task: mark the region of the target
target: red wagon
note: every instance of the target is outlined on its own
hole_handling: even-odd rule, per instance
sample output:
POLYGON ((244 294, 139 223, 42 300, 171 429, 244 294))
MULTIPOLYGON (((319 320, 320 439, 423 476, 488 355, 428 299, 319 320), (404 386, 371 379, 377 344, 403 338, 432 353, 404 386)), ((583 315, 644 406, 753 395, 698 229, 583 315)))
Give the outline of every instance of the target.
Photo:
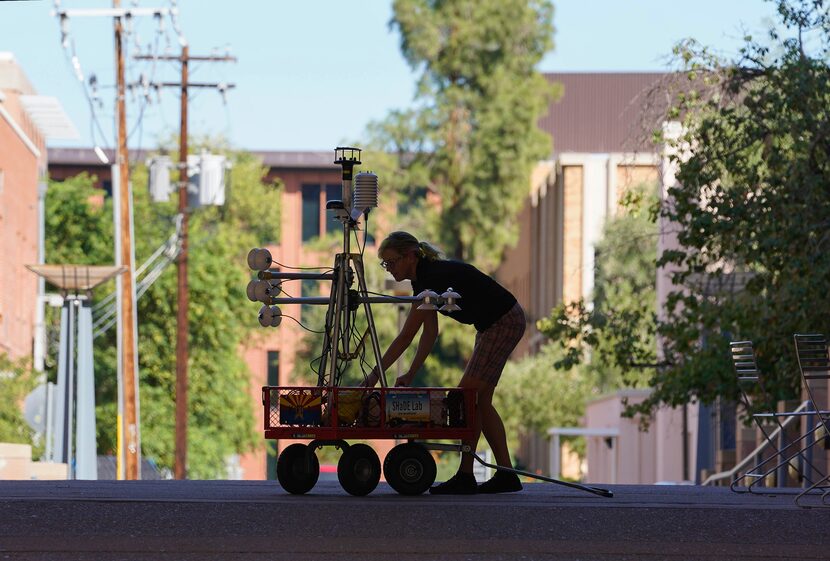
MULTIPOLYGON (((280 452, 277 464, 278 481, 289 493, 302 494, 312 489, 319 476, 319 463, 315 451, 322 446, 335 446, 343 451, 337 467, 338 479, 345 490, 353 495, 367 495, 377 486, 382 472, 389 484, 402 495, 419 495, 431 486, 436 476, 436 463, 422 439, 449 440, 464 440, 474 437, 476 417, 475 391, 456 388, 389 388, 282 386, 267 386, 262 388, 262 400, 264 408, 264 435, 266 439, 310 440, 309 444, 293 443, 280 452), (366 443, 349 444, 346 440, 365 440, 390 439, 407 441, 395 446, 387 455, 382 467, 377 453, 366 443)), ((446 449, 461 449, 458 445, 446 449)))

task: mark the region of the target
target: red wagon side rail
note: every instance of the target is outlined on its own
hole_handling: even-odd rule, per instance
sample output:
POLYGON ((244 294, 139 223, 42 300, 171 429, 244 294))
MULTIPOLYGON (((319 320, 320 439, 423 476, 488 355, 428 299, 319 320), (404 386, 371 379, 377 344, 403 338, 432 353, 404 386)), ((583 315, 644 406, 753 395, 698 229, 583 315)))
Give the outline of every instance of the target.
POLYGON ((263 386, 262 391, 262 402, 264 409, 264 435, 266 439, 317 439, 321 440, 350 439, 468 439, 474 437, 476 417, 476 394, 474 389, 431 387, 364 388, 358 387, 284 386, 263 386))

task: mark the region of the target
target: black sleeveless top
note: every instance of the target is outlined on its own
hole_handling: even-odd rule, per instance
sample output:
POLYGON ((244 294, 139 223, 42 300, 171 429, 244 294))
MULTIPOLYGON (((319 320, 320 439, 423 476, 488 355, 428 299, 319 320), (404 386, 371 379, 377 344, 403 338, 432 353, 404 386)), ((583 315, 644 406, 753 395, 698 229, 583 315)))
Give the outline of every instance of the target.
POLYGON ((484 331, 511 309, 516 303, 516 297, 492 278, 469 264, 452 260, 443 260, 431 261, 421 258, 416 267, 416 278, 412 280, 413 296, 428 288, 440 294, 450 288, 461 295, 457 303, 462 309, 458 311, 441 313, 464 324, 471 324, 479 331, 484 331))

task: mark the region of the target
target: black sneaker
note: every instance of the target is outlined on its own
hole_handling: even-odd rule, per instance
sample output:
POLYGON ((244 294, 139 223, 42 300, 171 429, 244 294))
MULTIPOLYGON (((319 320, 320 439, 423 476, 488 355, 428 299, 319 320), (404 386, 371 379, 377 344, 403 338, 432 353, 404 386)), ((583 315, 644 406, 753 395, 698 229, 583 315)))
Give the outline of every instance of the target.
POLYGON ((478 486, 477 493, 495 493, 514 492, 521 491, 523 487, 519 478, 515 473, 498 470, 492 478, 478 486))
POLYGON ((451 478, 445 482, 430 488, 429 491, 432 494, 475 494, 477 491, 477 484, 473 474, 459 471, 451 478))

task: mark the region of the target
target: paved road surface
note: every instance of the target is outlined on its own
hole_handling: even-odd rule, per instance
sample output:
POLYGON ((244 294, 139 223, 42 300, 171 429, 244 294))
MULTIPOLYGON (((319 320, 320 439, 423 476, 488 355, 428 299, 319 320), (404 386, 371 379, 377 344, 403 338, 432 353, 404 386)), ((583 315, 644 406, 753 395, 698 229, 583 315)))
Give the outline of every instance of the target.
POLYGON ((320 559, 411 561, 424 559, 449 560, 564 559, 595 560, 830 559, 830 508, 801 509, 792 505, 792 495, 764 496, 736 495, 725 489, 684 486, 610 486, 616 497, 608 499, 546 483, 530 484, 519 494, 488 496, 399 496, 383 483, 370 496, 358 498, 345 494, 336 482, 320 482, 308 496, 288 496, 273 482, 148 481, 144 482, 0 482, 0 559, 120 560, 265 559, 315 560, 320 559))

